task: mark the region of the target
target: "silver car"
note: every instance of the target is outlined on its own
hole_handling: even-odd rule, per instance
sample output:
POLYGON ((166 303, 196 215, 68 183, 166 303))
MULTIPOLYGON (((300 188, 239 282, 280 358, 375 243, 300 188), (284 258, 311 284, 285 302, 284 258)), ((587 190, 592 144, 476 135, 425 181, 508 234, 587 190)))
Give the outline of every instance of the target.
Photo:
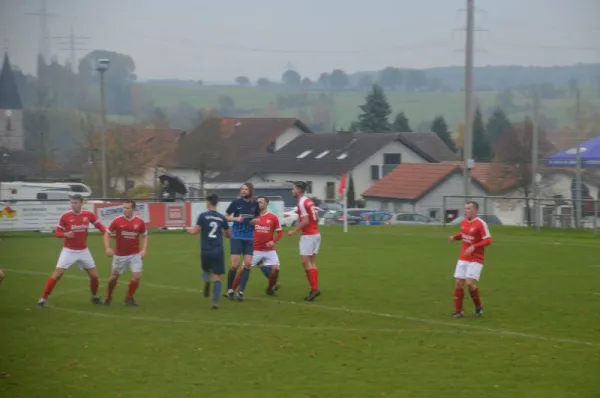
POLYGON ((392 219, 390 220, 393 225, 442 225, 442 223, 433 219, 417 213, 398 213, 393 215, 392 219))

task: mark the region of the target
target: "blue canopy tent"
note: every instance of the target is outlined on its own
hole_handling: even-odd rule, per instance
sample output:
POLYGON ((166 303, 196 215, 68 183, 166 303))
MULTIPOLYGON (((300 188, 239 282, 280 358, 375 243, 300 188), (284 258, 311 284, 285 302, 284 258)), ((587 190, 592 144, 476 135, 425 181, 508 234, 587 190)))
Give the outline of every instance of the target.
MULTIPOLYGON (((579 148, 579 154, 581 161, 581 168, 600 168, 600 136, 598 136, 582 143, 579 148)), ((577 167, 577 146, 557 153, 546 158, 546 165, 549 167, 558 167, 562 168, 577 167)))
POLYGON ((569 168, 576 168, 577 172, 576 177, 571 186, 572 198, 576 203, 577 225, 582 217, 582 199, 589 195, 589 189, 586 194, 587 186, 581 182, 581 170, 587 168, 600 168, 600 135, 582 143, 577 147, 571 148, 557 153, 546 158, 546 164, 548 167, 569 168))

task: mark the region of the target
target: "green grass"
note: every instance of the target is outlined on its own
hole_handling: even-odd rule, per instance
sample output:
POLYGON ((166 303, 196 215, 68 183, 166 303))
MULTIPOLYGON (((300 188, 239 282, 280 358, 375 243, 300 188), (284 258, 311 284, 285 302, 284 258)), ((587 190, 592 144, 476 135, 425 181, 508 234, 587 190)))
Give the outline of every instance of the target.
MULTIPOLYGON (((444 241, 451 229, 354 227, 345 235, 337 228, 324 228, 320 260, 322 296, 314 304, 301 301, 308 287, 297 257, 297 238, 285 238, 279 247, 282 290, 276 299, 264 295, 265 277, 253 270, 245 303, 223 301, 219 311, 210 311, 208 301, 202 298, 197 239, 177 233, 152 234, 137 308, 123 307, 118 300, 109 308, 89 304, 85 274, 72 268, 50 297, 49 308, 40 311, 34 306, 60 250, 60 242, 53 238, 28 235, 4 236, 0 248, 7 277, 0 289, 0 391, 1 397, 146 397, 383 397, 600 397, 600 290, 599 243, 589 234, 546 231, 535 237, 526 229, 493 229, 494 245, 489 248, 480 288, 486 311, 485 318, 449 319, 452 308, 453 271, 459 245, 444 241)), ((104 280, 109 276, 109 259, 102 255, 100 236, 92 234, 90 242, 104 280)), ((119 300, 125 292, 126 278, 116 291, 119 300)), ((466 310, 472 315, 472 303, 466 299, 466 310)))
MULTIPOLYGON (((237 107, 248 109, 260 109, 255 116, 261 116, 271 102, 275 102, 278 95, 288 95, 289 93, 255 87, 219 86, 180 87, 140 84, 135 86, 144 101, 154 101, 155 105, 167 109, 176 108, 179 103, 186 103, 195 108, 218 108, 218 97, 229 96, 233 98, 237 107)), ((464 101, 462 92, 436 93, 403 93, 388 91, 386 93, 394 114, 403 111, 407 114, 413 128, 423 121, 430 121, 439 114, 445 117, 452 131, 456 131, 464 116, 464 101)), ((334 119, 338 127, 347 128, 360 112, 359 106, 364 104, 365 93, 353 91, 335 93, 334 119)), ((574 100, 566 99, 554 99, 542 101, 541 113, 557 120, 560 127, 573 126, 572 110, 574 106, 574 100)), ((496 92, 478 92, 474 94, 480 107, 484 109, 496 106, 496 92)), ((294 108, 279 112, 280 117, 297 117, 300 110, 304 110, 310 115, 312 109, 308 108, 294 108)), ((507 115, 513 120, 520 121, 526 116, 532 116, 532 112, 526 113, 520 112, 507 115)), ((591 93, 584 98, 592 105, 600 106, 598 99, 591 93)), ((515 103, 523 105, 532 101, 516 95, 515 103)), ((318 98, 319 91, 309 91, 309 97, 318 98)))

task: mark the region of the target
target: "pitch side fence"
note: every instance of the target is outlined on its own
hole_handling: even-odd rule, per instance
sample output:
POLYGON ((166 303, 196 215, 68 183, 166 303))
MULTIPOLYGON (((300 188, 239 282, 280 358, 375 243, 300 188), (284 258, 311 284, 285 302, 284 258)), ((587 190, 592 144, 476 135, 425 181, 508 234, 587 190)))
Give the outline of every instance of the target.
POLYGON ((534 227, 539 231, 542 228, 573 229, 584 229, 593 231, 595 236, 598 236, 600 224, 600 201, 583 199, 577 200, 558 198, 537 198, 486 196, 473 196, 453 195, 443 197, 442 204, 443 221, 445 225, 451 223, 458 216, 462 216, 464 203, 470 199, 479 203, 479 214, 490 219, 489 223, 497 219, 504 225, 534 227))
MULTIPOLYGON (((23 200, 19 201, 0 202, 0 232, 13 231, 53 231, 61 215, 65 212, 70 210, 69 202, 64 200, 23 200)), ((184 201, 172 202, 161 202, 150 199, 134 199, 136 203, 135 214, 144 220, 149 228, 181 228, 193 225, 198 215, 207 209, 203 198, 189 198, 184 201)), ((122 203, 124 199, 111 198, 105 199, 88 200, 82 208, 94 212, 104 225, 108 225, 114 218, 122 213, 122 203)), ((281 197, 270 197, 269 210, 283 220, 284 203, 281 197)), ((217 209, 224 214, 230 202, 235 198, 221 198, 217 209)))

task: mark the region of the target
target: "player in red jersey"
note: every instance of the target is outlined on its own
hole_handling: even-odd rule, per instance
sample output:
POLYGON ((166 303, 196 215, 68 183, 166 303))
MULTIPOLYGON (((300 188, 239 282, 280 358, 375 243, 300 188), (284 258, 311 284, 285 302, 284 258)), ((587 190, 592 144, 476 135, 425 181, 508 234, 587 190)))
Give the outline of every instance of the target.
POLYGON ((119 279, 128 265, 132 274, 132 279, 129 281, 128 290, 125 300, 126 305, 131 306, 136 306, 137 304, 133 296, 139 286, 140 282, 143 265, 143 260, 147 252, 148 238, 145 222, 140 218, 134 215, 136 204, 134 200, 126 200, 123 204, 123 215, 117 217, 112 221, 104 235, 105 252, 109 256, 113 257, 111 278, 109 278, 107 295, 104 304, 110 305, 113 293, 119 279), (113 233, 116 240, 116 249, 113 251, 110 246, 110 237, 113 233), (143 242, 142 247, 140 250, 140 236, 143 236, 143 242))
POLYGON ((318 270, 316 264, 316 258, 320 247, 321 237, 318 225, 318 210, 311 199, 305 196, 307 185, 305 182, 299 181, 294 183, 292 190, 292 194, 298 199, 297 214, 298 212, 298 223, 296 227, 288 231, 288 235, 292 236, 301 230, 301 236, 299 245, 302 262, 311 290, 309 294, 305 298, 306 301, 314 301, 321 293, 318 282, 318 270))
MULTIPOLYGON (((250 222, 254 227, 254 232, 253 255, 249 268, 259 265, 269 268, 268 277, 268 284, 266 293, 273 296, 276 289, 280 265, 279 259, 275 249, 275 244, 282 236, 282 229, 278 217, 268 211, 268 206, 269 200, 265 197, 259 197, 257 201, 259 207, 260 213, 259 217, 254 219, 250 222)), ((244 292, 248 279, 249 272, 244 269, 241 274, 239 281, 238 300, 244 298, 244 292)), ((234 289, 237 286, 234 280, 234 289)))
POLYGON ((454 276, 456 280, 456 286, 454 296, 454 302, 455 308, 452 317, 459 318, 464 316, 463 309, 464 286, 466 281, 471 296, 475 305, 475 316, 479 317, 483 315, 483 309, 477 284, 483 267, 485 247, 492 244, 491 235, 486 222, 477 216, 479 206, 477 202, 472 201, 465 203, 465 217, 461 224, 461 229, 460 233, 449 237, 450 241, 462 240, 462 245, 458 262, 455 271, 454 276))
POLYGON ((82 210, 83 202, 83 196, 76 194, 71 197, 70 204, 72 210, 63 214, 58 223, 56 230, 56 238, 64 238, 64 246, 59 257, 55 270, 46 283, 41 299, 37 302, 39 307, 43 307, 48 297, 66 270, 76 263, 87 272, 90 280, 91 300, 93 303, 100 304, 101 302, 97 295, 99 280, 94 260, 87 246, 88 229, 91 223, 97 229, 104 233, 106 229, 98 220, 95 213, 87 210, 82 210))

